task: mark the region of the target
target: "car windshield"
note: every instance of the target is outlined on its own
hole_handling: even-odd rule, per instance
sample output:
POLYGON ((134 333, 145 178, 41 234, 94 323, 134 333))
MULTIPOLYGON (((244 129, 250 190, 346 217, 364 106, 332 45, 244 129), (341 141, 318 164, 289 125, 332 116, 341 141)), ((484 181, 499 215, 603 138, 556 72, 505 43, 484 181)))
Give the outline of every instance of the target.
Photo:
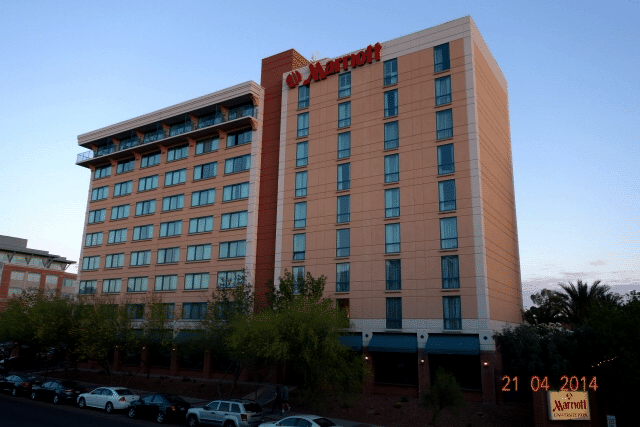
POLYGON ((116 389, 114 390, 118 395, 122 396, 129 395, 134 395, 134 394, 131 390, 127 389, 116 389))
POLYGON ((318 418, 313 420, 318 426, 323 427, 328 427, 337 426, 336 424, 329 420, 325 418, 318 418))
POLYGON ((247 412, 262 412, 262 409, 259 404, 255 403, 244 403, 244 407, 247 412))

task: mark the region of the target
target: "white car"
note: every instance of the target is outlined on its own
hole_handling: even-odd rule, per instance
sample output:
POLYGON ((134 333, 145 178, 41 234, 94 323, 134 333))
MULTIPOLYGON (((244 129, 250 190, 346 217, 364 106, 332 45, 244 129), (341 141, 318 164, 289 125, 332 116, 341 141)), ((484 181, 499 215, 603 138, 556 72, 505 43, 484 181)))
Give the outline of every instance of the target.
POLYGON ((340 427, 329 419, 316 415, 305 414, 307 415, 297 415, 288 417, 276 422, 277 421, 263 423, 258 427, 285 427, 289 426, 304 427, 340 427))
POLYGON ((80 408, 88 407, 103 408, 109 413, 113 412, 115 410, 122 410, 127 409, 132 401, 139 400, 140 396, 135 394, 130 390, 126 388, 116 387, 100 387, 90 392, 81 394, 77 397, 77 403, 80 408))

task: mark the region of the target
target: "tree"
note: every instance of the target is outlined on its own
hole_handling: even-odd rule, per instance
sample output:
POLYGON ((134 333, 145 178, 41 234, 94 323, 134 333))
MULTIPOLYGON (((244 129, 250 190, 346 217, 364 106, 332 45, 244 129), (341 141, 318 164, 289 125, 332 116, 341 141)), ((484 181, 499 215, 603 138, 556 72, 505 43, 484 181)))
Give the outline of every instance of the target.
POLYGON ((620 303, 622 299, 619 295, 611 293, 609 286, 602 284, 600 280, 597 280, 590 286, 585 282, 578 280, 575 286, 571 281, 568 285, 560 284, 564 293, 560 293, 563 302, 562 311, 562 315, 566 322, 572 325, 578 325, 582 324, 587 320, 589 311, 594 306, 603 304, 616 305, 620 303))
POLYGON ((442 367, 438 367, 435 376, 435 380, 431 387, 421 395, 421 405, 431 411, 432 417, 430 421, 430 425, 436 425, 437 420, 443 410, 447 408, 455 414, 457 409, 466 405, 461 387, 456 380, 454 375, 445 371, 442 367))
POLYGON ((563 298, 559 292, 547 289, 543 289, 541 292, 531 295, 531 299, 534 304, 534 306, 523 312, 523 317, 526 322, 531 325, 548 324, 560 322, 562 319, 563 298))

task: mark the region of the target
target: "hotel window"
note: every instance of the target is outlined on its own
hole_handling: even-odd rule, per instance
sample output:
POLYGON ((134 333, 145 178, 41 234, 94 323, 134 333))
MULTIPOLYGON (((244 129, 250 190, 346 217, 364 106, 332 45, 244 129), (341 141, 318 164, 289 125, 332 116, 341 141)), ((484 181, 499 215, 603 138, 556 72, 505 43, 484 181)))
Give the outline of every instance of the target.
POLYGON ((122 280, 120 279, 104 279, 103 282, 102 293, 119 293, 121 289, 121 284, 122 280))
POLYGON ((36 257, 32 257, 29 262, 28 265, 33 266, 44 266, 43 259, 41 258, 36 257))
POLYGON ((394 149, 399 147, 399 139, 398 120, 393 122, 388 122, 384 124, 384 150, 394 149))
POLYGON ((45 283, 50 284, 57 285, 58 281, 58 276, 48 275, 45 278, 45 283))
POLYGON ((350 132, 346 132, 338 134, 338 159, 346 158, 350 156, 350 149, 351 145, 350 140, 350 132))
POLYGON ((79 290, 78 289, 78 294, 96 294, 97 282, 98 281, 94 280, 92 281, 80 281, 79 290))
POLYGON ((445 181, 441 181, 438 183, 439 193, 439 211, 442 212, 454 210, 456 209, 456 193, 455 180, 449 180, 445 181))
POLYGON ((453 144, 445 144, 447 145, 438 146, 437 149, 438 173, 440 175, 454 173, 455 169, 454 156, 454 148, 453 144))
POLYGON ((34 282, 40 282, 41 276, 39 273, 28 273, 27 276, 27 281, 34 282))
POLYGON ((205 216, 207 217, 191 218, 189 224, 189 234, 208 232, 212 231, 213 227, 213 216, 205 216))
POLYGON ((178 263, 180 256, 180 247, 174 247, 172 248, 168 248, 158 249, 157 254, 157 264, 163 264, 178 263))
POLYGON ((188 145, 185 145, 173 148, 172 148, 167 151, 167 162, 169 162, 181 159, 188 157, 188 150, 189 146, 188 145))
POLYGON ((222 122, 224 118, 223 113, 219 111, 216 106, 216 112, 208 115, 199 117, 198 120, 198 129, 208 127, 222 122))
POLYGON ((350 263, 340 263, 336 265, 336 292, 350 292, 350 263))
POLYGON ((246 241, 244 240, 239 241, 221 242, 219 246, 219 259, 234 258, 244 257, 246 252, 246 241))
POLYGON ((452 217, 448 218, 440 218, 440 231, 441 249, 454 249, 458 247, 457 222, 457 217, 452 217))
POLYGON ((156 204, 156 200, 154 199, 152 200, 142 201, 136 203, 136 212, 135 214, 136 216, 152 214, 155 212, 156 204))
MULTIPOLYGON (((26 265, 27 263, 26 257, 24 256, 18 255, 14 255, 12 259, 12 263, 17 264, 21 264, 26 265)), ((53 263, 52 266, 51 268, 53 268, 53 263)))
POLYGON ((146 132, 143 137, 143 143, 153 142, 156 141, 160 140, 164 138, 164 130, 161 128, 154 131, 146 132))
POLYGON ((305 260, 306 242, 306 234, 294 234, 293 239, 293 260, 305 260))
POLYGON ((245 171, 250 169, 251 154, 235 157, 225 160, 225 174, 229 174, 232 173, 245 171))
POLYGON ((302 172, 297 172, 295 176, 295 197, 302 197, 307 196, 307 171, 302 172))
POLYGON ((219 137, 208 139, 204 141, 200 141, 196 143, 196 147, 195 154, 198 155, 218 150, 219 144, 219 137))
POLYGON ((185 275, 184 290, 193 290, 208 289, 209 283, 209 273, 191 273, 185 275))
POLYGON ((384 117, 389 117, 393 116, 398 115, 398 93, 397 89, 395 90, 388 91, 384 93, 384 117))
POLYGON ((450 76, 447 76, 436 79, 435 83, 436 106, 444 105, 452 102, 451 84, 451 80, 450 76))
POLYGON ((338 105, 338 128, 347 127, 351 125, 351 102, 346 102, 338 105))
POLYGON ((140 167, 143 168, 150 167, 156 165, 160 163, 161 155, 160 151, 156 153, 149 154, 141 157, 141 163, 140 167))
POLYGON ((222 214, 221 221, 220 229, 230 229, 243 228, 247 227, 248 223, 248 211, 242 211, 222 214))
POLYGON ((85 242, 85 246, 89 247, 92 246, 98 246, 102 244, 103 237, 103 233, 101 232, 99 233, 91 233, 86 235, 85 242))
POLYGON ((94 172, 94 179, 98 179, 110 176, 111 169, 111 165, 106 165, 108 166, 104 166, 96 168, 94 172))
POLYGON ((386 291, 392 291, 401 290, 401 261, 396 259, 397 260, 386 260, 385 270, 386 276, 386 291))
MULTIPOLYGON (((24 280, 24 272, 18 271, 12 271, 10 277, 11 280, 17 280, 21 281, 24 280)), ((87 259, 86 257, 85 260, 87 259)), ((87 268, 82 268, 85 269, 87 268)))
POLYGON ((215 189, 210 189, 206 190, 198 191, 192 193, 191 200, 191 206, 194 207, 207 205, 214 204, 216 191, 215 189))
POLYGON ((384 86, 392 85, 398 83, 398 75, 397 62, 397 58, 393 59, 383 62, 383 68, 384 86))
POLYGON ((400 297, 396 297, 394 298, 386 298, 386 329, 402 329, 402 302, 400 297))
POLYGON ((351 72, 347 72, 339 75, 339 79, 338 98, 342 98, 347 97, 351 95, 351 72))
POLYGON ((297 119, 297 137, 301 137, 308 136, 309 132, 309 114, 307 111, 306 113, 298 114, 297 119))
POLYGON ((160 237, 166 237, 177 236, 181 234, 181 229, 182 223, 181 219, 176 221, 164 222, 160 224, 160 237))
POLYGON ((120 268, 124 266, 124 253, 121 253, 117 254, 112 254, 106 255, 105 266, 105 268, 120 268))
POLYGON ((350 256, 350 229, 341 229, 336 231, 336 257, 346 257, 350 256))
POLYGON ((141 266, 150 264, 151 253, 150 249, 145 251, 139 251, 131 252, 130 259, 130 266, 141 266))
POLYGON ((151 223, 150 225, 137 226, 133 228, 133 241, 153 239, 153 231, 154 227, 151 223))
POLYGON ((89 224, 98 223, 104 222, 106 217, 106 209, 100 209, 98 210, 90 211, 89 214, 88 222, 89 224))
POLYGON ((186 117, 185 122, 171 125, 170 128, 169 132, 169 136, 174 136, 191 131, 193 125, 191 121, 187 118, 186 117))
POLYGON ((132 277, 128 279, 127 288, 127 292, 147 292, 148 284, 148 277, 132 277))
POLYGON ((400 216, 400 192, 399 188, 394 188, 385 190, 385 218, 391 218, 400 216))
POLYGON ((305 277, 305 266, 292 266, 292 272, 293 286, 292 293, 295 295, 299 295, 304 285, 305 277))
POLYGON ((172 291, 177 289, 177 275, 163 275, 155 277, 155 282, 154 291, 172 291))
POLYGON ((118 151, 120 151, 133 147, 137 146, 139 142, 139 140, 137 136, 132 136, 132 137, 120 141, 118 145, 118 151))
POLYGON ((116 174, 119 174, 134 170, 135 165, 135 161, 134 159, 131 159, 127 160, 121 161, 117 163, 116 174))
POLYGON ((302 228, 306 227, 307 202, 299 202, 294 204, 294 228, 302 228))
POLYGON ((461 330, 461 302, 459 296, 453 296, 451 297, 443 297, 443 313, 444 329, 451 330, 461 330))
POLYGON ((164 186, 166 187, 181 184, 186 182, 186 168, 178 170, 165 173, 165 177, 164 186))
POLYGON ((181 195, 176 195, 172 196, 164 197, 162 203, 162 211, 164 212, 176 210, 184 208, 184 194, 179 194, 181 195))
POLYGON ((337 196, 337 218, 336 223, 345 223, 350 221, 350 195, 346 195, 342 196, 337 196))
POLYGON ((207 164, 199 165, 195 166, 193 176, 194 181, 199 180, 216 177, 217 173, 217 162, 212 162, 207 164))
POLYGON ((350 163, 344 163, 346 164, 341 164, 337 166, 337 189, 338 191, 350 189, 350 163))
POLYGON ((124 228, 122 229, 118 229, 109 231, 108 238, 108 244, 119 243, 121 243, 126 242, 127 236, 127 230, 128 229, 124 228))
POLYGON ((459 260, 457 255, 453 256, 447 256, 441 257, 442 285, 442 289, 456 289, 460 287, 459 268, 459 260))
POLYGON ((244 270, 237 270, 235 271, 224 271, 218 272, 217 279, 217 288, 233 288, 243 283, 244 279, 244 270))
POLYGON ((138 188, 138 192, 140 192, 154 189, 158 187, 158 175, 154 175, 148 177, 140 178, 139 181, 138 188))
POLYGON ((120 196, 127 195, 132 193, 132 180, 124 182, 115 184, 114 187, 114 197, 120 196))
POLYGON ((249 197, 249 182, 242 183, 226 186, 223 189, 223 201, 229 201, 236 200, 245 199, 249 197))
POLYGON ((452 109, 445 110, 436 112, 436 122, 437 140, 452 138, 453 136, 452 109))
POLYGON ((308 142, 304 141, 306 142, 301 142, 296 144, 296 167, 308 166, 308 142))
POLYGON ((449 45, 450 44, 447 43, 434 47, 434 73, 437 73, 446 70, 450 69, 450 60, 449 45))
POLYGON ((130 206, 128 203, 127 205, 113 206, 111 212, 111 220, 115 220, 127 218, 129 216, 130 206))
POLYGON ((298 87, 298 109, 309 107, 310 93, 310 89, 309 85, 302 85, 298 87))
POLYGON ((168 319, 174 319, 175 313, 175 303, 163 303, 162 306, 165 314, 165 318, 168 319))
POLYGON ((391 154, 393 155, 388 155, 384 157, 384 167, 385 175, 384 177, 385 183, 398 182, 399 180, 399 154, 391 154))
POLYGON ((385 224, 385 253, 400 253, 400 226, 399 222, 394 224, 385 224))
POLYGON ((144 317, 144 309, 145 305, 143 304, 126 304, 125 307, 126 312, 128 320, 129 319, 143 319, 144 317))
POLYGON ((211 260, 211 244, 202 244, 200 245, 193 245, 187 247, 187 261, 194 261, 211 260))
POLYGON ((94 201, 106 199, 108 197, 109 187, 110 186, 104 186, 102 187, 96 188, 92 190, 91 201, 94 201))
POLYGON ((253 132, 251 128, 247 128, 249 129, 244 129, 239 131, 233 132, 228 134, 226 140, 226 148, 247 144, 252 142, 252 138, 253 132))
POLYGON ((100 256, 93 256, 91 257, 84 257, 83 260, 83 265, 82 270, 94 270, 99 269, 100 261, 100 256))
POLYGON ((201 302, 199 303, 182 303, 182 319, 187 320, 197 320, 202 319, 205 317, 207 310, 207 302, 201 302))

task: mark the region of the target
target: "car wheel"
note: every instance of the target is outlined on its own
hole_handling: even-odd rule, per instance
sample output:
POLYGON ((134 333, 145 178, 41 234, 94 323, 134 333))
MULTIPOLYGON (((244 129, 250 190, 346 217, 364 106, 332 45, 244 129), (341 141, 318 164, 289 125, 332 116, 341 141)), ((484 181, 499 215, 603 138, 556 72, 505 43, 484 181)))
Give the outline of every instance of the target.
POLYGON ((83 408, 87 407, 86 406, 86 402, 84 398, 80 398, 78 401, 78 407, 83 408))
POLYGON ((189 427, 195 427, 199 426, 199 423, 196 416, 194 415, 190 415, 187 420, 187 423, 189 427))
POLYGON ((34 391, 33 390, 30 396, 31 400, 35 400, 36 398, 36 392, 34 391))
POLYGON ((56 394, 55 396, 54 394, 53 401, 54 404, 58 404, 60 400, 59 396, 56 394))
POLYGON ((164 423, 165 419, 165 414, 163 412, 159 411, 157 415, 156 420, 159 423, 164 423))
POLYGON ((107 413, 112 413, 114 409, 113 404, 111 402, 107 402, 105 409, 107 413))
POLYGON ((18 392, 17 388, 13 388, 11 392, 12 396, 17 396, 18 392))
POLYGON ((134 407, 130 407, 128 411, 128 414, 129 418, 135 418, 136 415, 136 411, 134 407))

